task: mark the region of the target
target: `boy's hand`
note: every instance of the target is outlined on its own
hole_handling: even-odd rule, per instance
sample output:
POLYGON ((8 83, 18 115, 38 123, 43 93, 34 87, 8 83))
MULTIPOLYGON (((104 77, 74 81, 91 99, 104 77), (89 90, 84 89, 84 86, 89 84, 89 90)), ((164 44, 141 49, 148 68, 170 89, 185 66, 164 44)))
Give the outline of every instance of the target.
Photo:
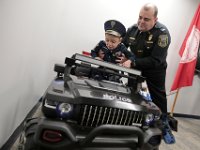
POLYGON ((105 55, 104 51, 100 49, 98 53, 98 55, 97 59, 100 58, 100 60, 104 60, 102 59, 106 56, 105 55))
POLYGON ((95 57, 95 59, 100 60, 102 61, 103 59, 99 57, 95 57))
POLYGON ((131 68, 131 65, 132 61, 130 60, 125 61, 122 65, 122 66, 129 68, 131 68))

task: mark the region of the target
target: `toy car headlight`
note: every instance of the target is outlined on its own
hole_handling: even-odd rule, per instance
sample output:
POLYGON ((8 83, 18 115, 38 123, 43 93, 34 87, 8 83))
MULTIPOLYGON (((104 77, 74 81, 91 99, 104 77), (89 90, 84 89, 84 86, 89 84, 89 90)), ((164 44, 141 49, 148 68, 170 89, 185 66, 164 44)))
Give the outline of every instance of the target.
POLYGON ((154 115, 150 113, 151 114, 147 114, 145 118, 145 123, 146 125, 150 125, 154 120, 154 115))
POLYGON ((73 105, 68 103, 60 103, 59 106, 58 104, 56 109, 59 116, 63 118, 69 118, 71 113, 73 110, 73 105))

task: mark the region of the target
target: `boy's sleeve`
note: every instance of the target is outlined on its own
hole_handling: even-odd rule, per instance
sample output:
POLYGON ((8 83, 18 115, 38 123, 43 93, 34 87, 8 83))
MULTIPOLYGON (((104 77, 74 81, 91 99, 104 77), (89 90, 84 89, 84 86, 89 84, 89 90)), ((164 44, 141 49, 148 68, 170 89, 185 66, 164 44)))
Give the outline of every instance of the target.
POLYGON ((93 58, 98 57, 98 53, 99 51, 102 47, 102 42, 104 41, 101 41, 94 47, 95 48, 91 50, 91 55, 93 58))

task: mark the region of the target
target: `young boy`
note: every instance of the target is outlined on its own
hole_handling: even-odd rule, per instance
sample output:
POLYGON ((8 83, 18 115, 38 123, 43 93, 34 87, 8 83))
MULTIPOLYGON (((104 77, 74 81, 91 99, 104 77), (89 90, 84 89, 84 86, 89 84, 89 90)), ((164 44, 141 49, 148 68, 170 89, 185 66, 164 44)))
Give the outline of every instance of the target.
POLYGON ((126 29, 124 25, 120 22, 116 20, 109 20, 104 23, 105 37, 105 41, 103 40, 98 43, 96 47, 92 50, 91 51, 91 55, 92 57, 97 59, 102 60, 113 63, 123 63, 120 59, 120 58, 123 54, 126 58, 131 60, 134 61, 134 55, 129 51, 127 49, 123 43, 120 42, 122 42, 122 38, 124 37, 126 33, 126 29))
MULTIPOLYGON (((134 54, 127 50, 127 49, 123 43, 121 43, 123 38, 124 37, 126 33, 126 29, 124 25, 120 22, 116 20, 109 20, 104 23, 105 35, 105 41, 103 40, 98 43, 96 47, 92 50, 91 51, 91 55, 93 58, 109 62, 117 64, 123 63, 125 61, 120 59, 125 57, 124 56, 129 60, 134 61, 134 54)), ((97 75, 99 79, 108 79, 107 76, 107 74, 98 72, 99 71, 93 71, 92 74, 93 77, 97 75)), ((114 80, 112 79, 108 78, 110 79, 108 80, 114 80)))

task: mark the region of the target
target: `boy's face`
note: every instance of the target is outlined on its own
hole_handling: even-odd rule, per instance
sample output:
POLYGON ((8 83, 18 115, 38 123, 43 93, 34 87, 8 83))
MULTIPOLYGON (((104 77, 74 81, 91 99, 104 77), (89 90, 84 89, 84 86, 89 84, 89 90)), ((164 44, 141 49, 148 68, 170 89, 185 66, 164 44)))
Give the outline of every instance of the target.
POLYGON ((111 50, 115 49, 118 45, 119 44, 121 43, 122 39, 123 38, 119 37, 109 34, 106 33, 105 35, 105 39, 106 45, 109 50, 111 50))

